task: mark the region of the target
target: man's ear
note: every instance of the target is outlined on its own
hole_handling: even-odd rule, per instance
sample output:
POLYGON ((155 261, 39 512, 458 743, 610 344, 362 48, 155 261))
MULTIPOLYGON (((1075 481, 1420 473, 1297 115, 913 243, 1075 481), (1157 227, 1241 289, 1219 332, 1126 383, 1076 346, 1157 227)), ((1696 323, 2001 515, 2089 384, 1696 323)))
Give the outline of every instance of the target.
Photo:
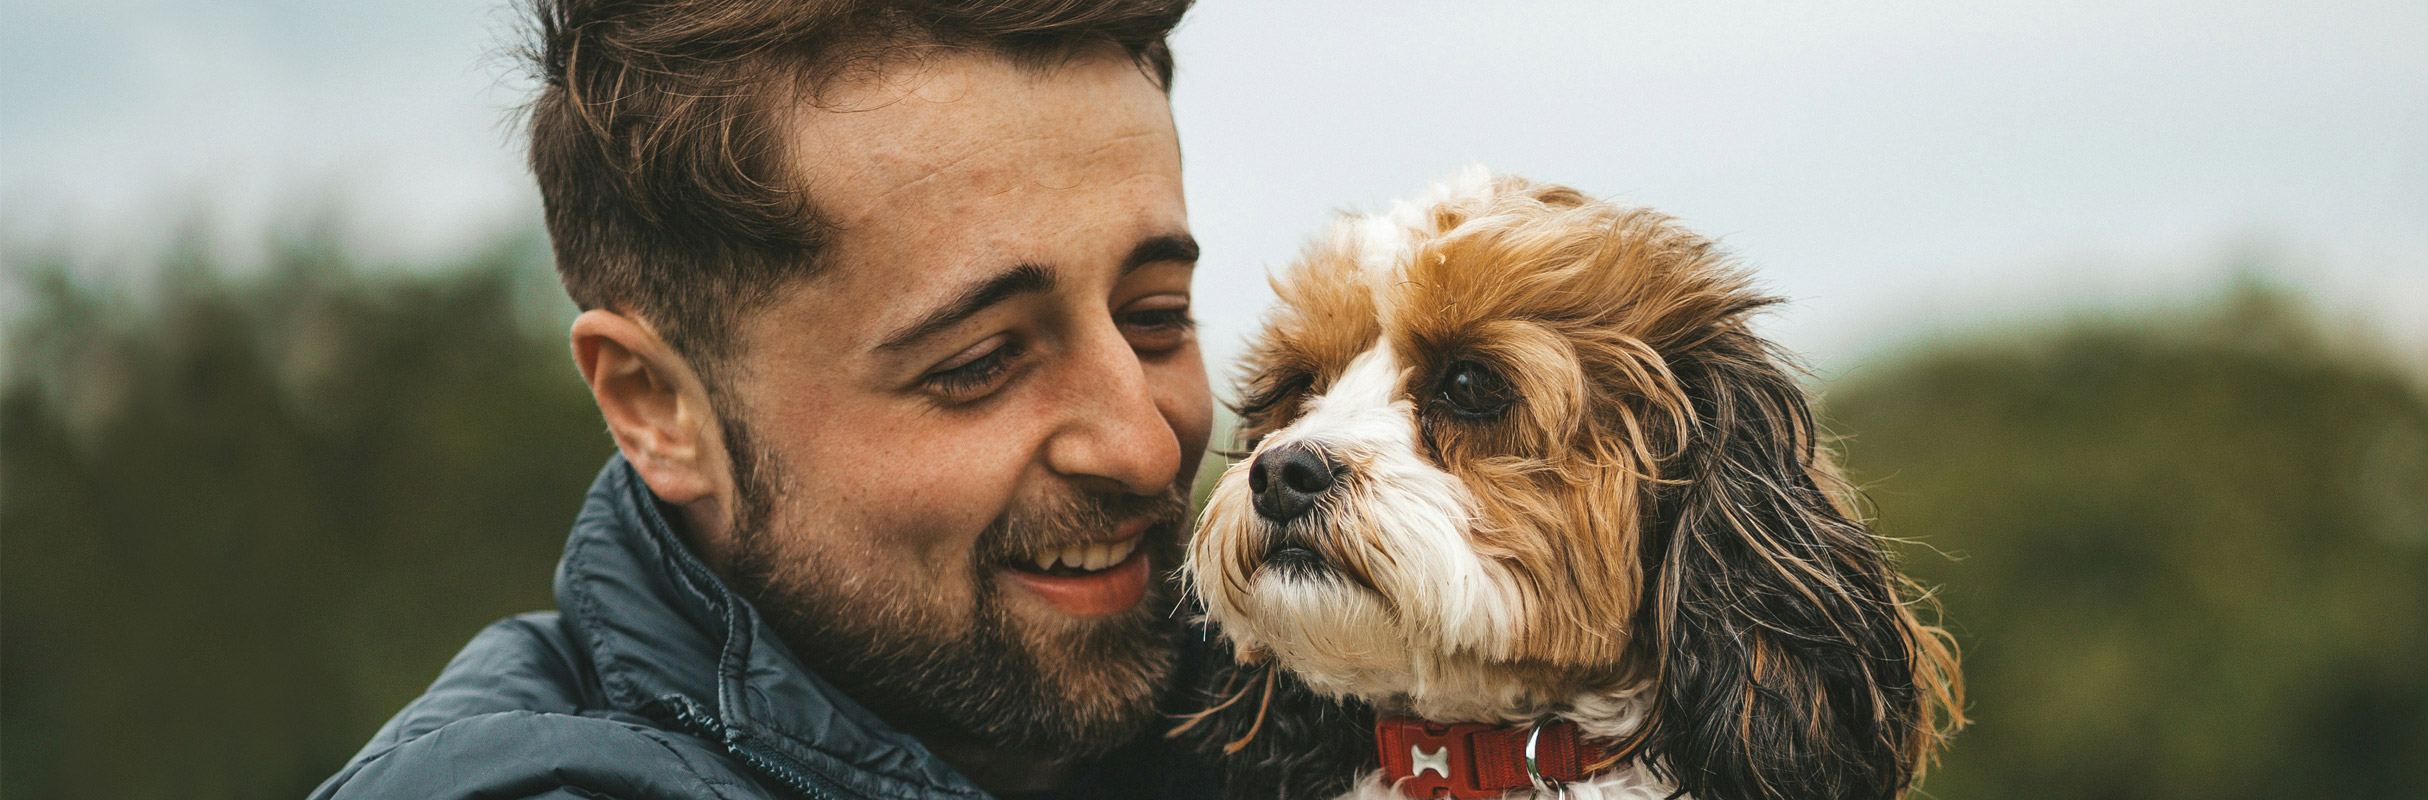
POLYGON ((596 309, 580 313, 570 329, 574 357, 622 454, 659 499, 685 508, 687 517, 723 520, 717 499, 731 495, 721 439, 705 386, 696 371, 644 322, 632 316, 596 309))

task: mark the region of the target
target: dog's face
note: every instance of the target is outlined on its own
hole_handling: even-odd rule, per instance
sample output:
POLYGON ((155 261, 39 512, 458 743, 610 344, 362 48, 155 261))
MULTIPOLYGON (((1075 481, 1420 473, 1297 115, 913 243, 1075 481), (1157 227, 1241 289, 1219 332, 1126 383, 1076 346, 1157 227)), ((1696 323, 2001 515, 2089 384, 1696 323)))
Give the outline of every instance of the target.
POLYGON ((1897 786, 1937 732, 1930 724, 1953 674, 1940 640, 1907 613, 1898 578, 1869 532, 1844 509, 1792 372, 1746 325, 1747 314, 1770 303, 1706 241, 1653 212, 1594 201, 1572 189, 1476 172, 1386 216, 1344 218, 1275 283, 1280 304, 1249 354, 1240 410, 1245 457, 1225 473, 1210 499, 1184 573, 1242 659, 1270 659, 1317 689, 1435 718, 1526 720, 1593 693, 1636 692, 1655 699, 1643 737, 1666 762, 1758 783, 1781 781, 1800 751, 1852 761, 1801 779, 1897 786))
MULTIPOLYGON (((1642 581, 1639 525, 1646 485, 1685 434, 1675 428, 1684 399, 1664 373, 1659 349, 1756 299, 1745 295, 1705 246, 1652 215, 1595 203, 1570 190, 1477 175, 1389 216, 1344 219, 1277 284, 1282 306, 1254 347, 1241 409, 1243 434, 1255 445, 1215 489, 1191 564, 1212 616, 1248 652, 1270 652, 1318 686, 1371 697, 1416 692, 1475 663, 1502 664, 1535 695, 1584 678, 1623 678, 1642 581)), ((1465 696, 1478 686, 1439 686, 1465 696)))

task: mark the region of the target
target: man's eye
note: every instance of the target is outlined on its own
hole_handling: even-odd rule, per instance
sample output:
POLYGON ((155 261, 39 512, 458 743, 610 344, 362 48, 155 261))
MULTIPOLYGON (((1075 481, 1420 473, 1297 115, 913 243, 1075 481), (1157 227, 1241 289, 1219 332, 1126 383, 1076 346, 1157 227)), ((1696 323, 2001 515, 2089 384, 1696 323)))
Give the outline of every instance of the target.
POLYGON ((1123 315, 1122 321, 1125 326, 1149 329, 1186 329, 1192 327, 1194 322, 1187 308, 1179 308, 1132 312, 1123 315))
POLYGON ((1129 314, 1122 314, 1122 322, 1141 328, 1185 328, 1196 325, 1195 319, 1190 319, 1190 309, 1156 309, 1156 311, 1129 311, 1129 314))
POLYGON ((1011 363, 1019 354, 1018 347, 1007 342, 973 358, 968 359, 956 365, 934 371, 920 380, 924 389, 950 402, 965 402, 979 398, 995 387, 1009 370, 1011 363))
POLYGON ((1120 314, 1116 319, 1135 348, 1152 352, 1172 349, 1181 345, 1194 326, 1194 321, 1187 306, 1136 311, 1120 314))

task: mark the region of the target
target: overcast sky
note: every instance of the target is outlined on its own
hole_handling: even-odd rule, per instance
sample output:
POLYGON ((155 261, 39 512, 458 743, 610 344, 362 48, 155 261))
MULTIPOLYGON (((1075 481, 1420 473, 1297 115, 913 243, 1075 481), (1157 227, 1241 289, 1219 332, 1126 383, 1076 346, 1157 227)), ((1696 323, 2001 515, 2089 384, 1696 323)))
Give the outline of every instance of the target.
MULTIPOLYGON (((2235 260, 2256 254, 2338 314, 2366 320, 2421 353, 2428 342, 2428 3, 2114 0, 2038 2, 1201 2, 1174 41, 1181 68, 1175 96, 1194 226, 1205 249, 1198 308, 1218 363, 1268 299, 1262 278, 1339 208, 1375 208, 1471 161, 1666 210, 1724 241, 1792 301, 1767 329, 1835 371, 1888 343, 2081 305, 2129 306, 2215 290, 2235 260)), ((147 241, 202 203, 230 230, 249 231, 320 198, 342 198, 367 248, 399 257, 438 256, 536 223, 536 205, 506 114, 527 87, 498 51, 511 40, 514 16, 492 0, 369 3, 254 0, 9 0, 0 22, 0 236, 126 246, 147 241)))

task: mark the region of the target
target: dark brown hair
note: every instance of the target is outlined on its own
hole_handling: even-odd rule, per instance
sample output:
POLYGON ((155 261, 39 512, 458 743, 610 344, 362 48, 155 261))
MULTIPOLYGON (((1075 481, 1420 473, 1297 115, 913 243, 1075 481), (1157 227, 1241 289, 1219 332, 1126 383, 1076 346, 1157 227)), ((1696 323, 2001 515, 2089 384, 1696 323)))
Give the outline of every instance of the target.
POLYGON ((732 352, 734 325, 789 281, 816 274, 825 229, 812 202, 789 176, 776 112, 806 98, 835 76, 938 50, 988 51, 1029 67, 1045 67, 1091 48, 1119 48, 1168 91, 1173 64, 1165 40, 1192 0, 530 0, 532 38, 525 56, 544 86, 529 108, 530 160, 541 192, 559 276, 576 305, 639 314, 705 375, 732 352))

